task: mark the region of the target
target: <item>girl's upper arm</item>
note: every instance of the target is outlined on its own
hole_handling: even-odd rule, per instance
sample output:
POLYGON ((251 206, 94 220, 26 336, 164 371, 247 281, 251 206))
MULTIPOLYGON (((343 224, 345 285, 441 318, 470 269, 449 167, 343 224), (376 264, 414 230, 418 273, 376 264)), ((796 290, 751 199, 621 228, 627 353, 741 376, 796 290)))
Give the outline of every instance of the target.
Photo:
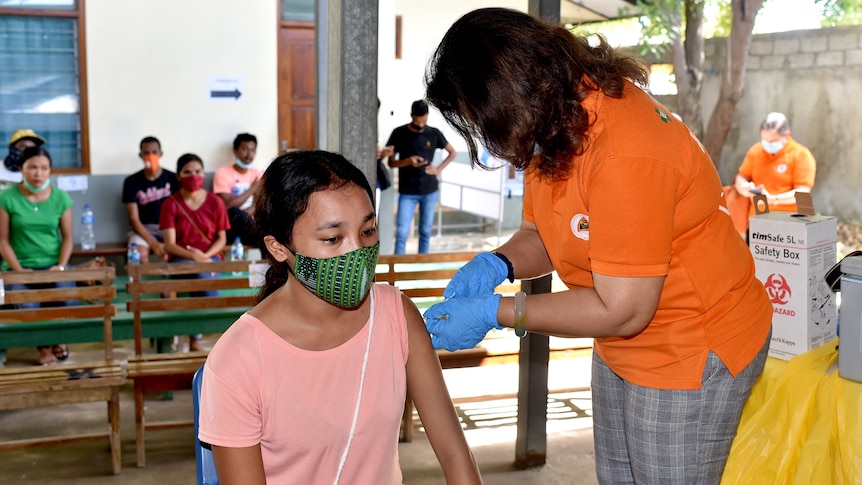
POLYGON ((213 455, 220 483, 224 485, 240 484, 245 485, 266 485, 266 479, 260 445, 258 444, 250 447, 236 448, 212 446, 213 455))
MULTIPOLYGON (((408 384, 411 388, 411 394, 424 388, 423 383, 430 387, 442 386, 444 391, 446 391, 442 376, 442 372, 436 352, 431 345, 430 337, 425 327, 423 319, 415 305, 405 294, 401 295, 407 326, 408 343, 409 351, 406 369, 407 373, 408 384), (411 377, 418 377, 417 382, 412 382, 411 377), (437 377, 438 373, 440 378, 438 383, 437 377), (426 382, 425 377, 430 377, 426 382)), ((448 402, 448 391, 446 398, 448 402)))
POLYGON ((437 354, 433 348, 422 318, 418 310, 409 298, 401 294, 407 322, 409 353, 406 369, 409 393, 421 418, 430 442, 445 474, 447 483, 454 484, 475 484, 482 483, 478 467, 469 448, 446 386, 437 354))

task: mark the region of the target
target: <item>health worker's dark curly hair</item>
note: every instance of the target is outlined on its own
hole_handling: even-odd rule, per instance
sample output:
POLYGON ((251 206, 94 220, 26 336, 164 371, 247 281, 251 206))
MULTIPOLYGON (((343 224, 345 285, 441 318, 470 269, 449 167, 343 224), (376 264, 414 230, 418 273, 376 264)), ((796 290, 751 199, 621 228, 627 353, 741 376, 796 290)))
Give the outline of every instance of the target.
POLYGON ((591 91, 600 90, 607 96, 621 98, 627 81, 645 86, 649 75, 634 55, 612 48, 602 36, 590 38, 573 35, 562 26, 549 23, 518 11, 500 8, 486 8, 470 12, 455 22, 445 35, 430 61, 425 77, 426 98, 466 140, 472 164, 480 166, 475 139, 491 154, 510 163, 517 169, 537 168, 544 177, 552 179, 564 178, 570 173, 574 159, 583 154, 589 142, 587 134, 591 121, 581 103, 591 91))

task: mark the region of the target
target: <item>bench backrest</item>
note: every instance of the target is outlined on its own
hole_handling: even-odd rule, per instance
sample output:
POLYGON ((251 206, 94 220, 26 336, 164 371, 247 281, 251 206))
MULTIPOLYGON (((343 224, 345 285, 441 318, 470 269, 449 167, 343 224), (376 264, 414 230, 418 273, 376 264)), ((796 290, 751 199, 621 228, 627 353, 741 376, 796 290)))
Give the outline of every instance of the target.
POLYGON ((396 255, 379 255, 376 282, 380 283, 384 282, 397 286, 407 296, 413 299, 422 298, 437 298, 442 297, 446 286, 457 271, 477 254, 476 252, 451 252, 447 253, 406 254, 396 255))
POLYGON ((230 262, 223 261, 204 263, 154 263, 127 265, 128 280, 126 290, 130 298, 127 302, 127 310, 134 313, 135 353, 139 356, 143 354, 143 313, 159 311, 176 311, 226 309, 235 309, 237 317, 254 305, 257 299, 258 289, 250 287, 248 273, 249 261, 230 262), (218 296, 172 296, 178 294, 205 291, 216 291, 218 296), (209 279, 195 277, 201 273, 216 273, 217 277, 209 279), (168 293, 172 297, 162 297, 168 293))
MULTIPOLYGON (((127 266, 128 280, 126 287, 129 299, 126 303, 128 311, 134 312, 135 354, 140 356, 143 351, 142 313, 159 311, 208 310, 219 308, 237 308, 237 317, 256 303, 258 290, 250 287, 247 273, 249 261, 234 262, 188 263, 150 263, 127 266), (200 297, 161 298, 166 293, 198 292, 217 289, 220 296, 200 297), (190 277, 203 272, 215 272, 220 274, 218 278, 208 279, 174 279, 178 277, 190 277), (242 272, 238 276, 232 272, 242 272)), ((441 299, 446 286, 457 271, 475 256, 478 252, 448 252, 443 253, 388 255, 379 256, 375 281, 397 286, 421 308, 441 299)), ((519 281, 513 285, 502 284, 496 291, 504 293, 517 292, 519 281)))
MULTIPOLYGON (((376 282, 380 283, 384 282, 397 286, 405 295, 409 297, 421 308, 442 298, 445 288, 458 270, 479 252, 445 252, 440 253, 389 255, 381 255, 378 260, 378 266, 376 276, 376 282)), ((520 289, 520 280, 513 283, 505 282, 496 288, 496 292, 504 294, 514 293, 520 289)))
MULTIPOLYGON (((4 287, 4 305, 0 306, 0 322, 10 323, 69 320, 92 318, 102 318, 104 322, 103 326, 105 349, 105 360, 113 360, 112 317, 116 316, 116 309, 111 301, 116 295, 116 289, 114 285, 115 270, 112 266, 92 269, 74 269, 63 271, 0 272, 4 287), (11 284, 39 285, 32 289, 9 290, 11 284), (54 288, 52 284, 57 282, 72 282, 76 286, 67 288, 54 288), (17 304, 36 303, 41 306, 35 308, 16 308, 17 304), (75 301, 77 305, 67 306, 43 306, 60 303, 65 301, 75 301)), ((44 342, 48 345, 57 342, 44 342)))

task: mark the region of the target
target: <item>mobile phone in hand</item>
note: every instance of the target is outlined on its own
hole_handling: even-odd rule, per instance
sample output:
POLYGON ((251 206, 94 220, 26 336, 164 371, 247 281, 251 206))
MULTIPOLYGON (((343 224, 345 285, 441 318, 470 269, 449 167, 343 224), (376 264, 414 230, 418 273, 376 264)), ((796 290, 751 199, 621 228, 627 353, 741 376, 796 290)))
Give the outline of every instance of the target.
POLYGON ((750 187, 749 192, 756 195, 760 195, 762 194, 762 190, 759 188, 751 188, 750 187))

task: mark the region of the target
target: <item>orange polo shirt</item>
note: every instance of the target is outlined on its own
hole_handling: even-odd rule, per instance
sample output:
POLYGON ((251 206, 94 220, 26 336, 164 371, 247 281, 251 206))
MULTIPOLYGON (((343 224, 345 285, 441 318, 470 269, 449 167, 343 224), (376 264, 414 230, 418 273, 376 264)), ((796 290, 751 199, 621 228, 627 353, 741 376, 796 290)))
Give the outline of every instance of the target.
MULTIPOLYGON (((764 343, 771 324, 772 307, 761 284, 755 279, 753 257, 733 226, 724 201, 719 177, 709 157, 684 124, 643 91, 629 82, 620 100, 605 96, 594 91, 583 103, 590 113, 589 144, 586 153, 575 159, 570 178, 552 182, 541 178, 536 171, 528 171, 525 182, 524 220, 535 224, 556 271, 569 288, 593 287, 592 273, 623 277, 666 276, 656 314, 644 330, 633 337, 596 338, 594 350, 621 378, 641 386, 666 389, 699 389, 708 352, 714 350, 734 376, 747 366, 764 343)), ((573 319, 577 319, 577 309, 573 309, 573 319)))
MULTIPOLYGON (((758 186, 763 185, 770 194, 780 194, 801 186, 812 188, 814 184, 816 171, 816 162, 810 151, 804 146, 795 141, 792 137, 788 136, 787 144, 776 154, 767 153, 760 142, 756 143, 749 149, 738 173, 758 186)), ((796 212, 797 208, 795 204, 770 206, 770 210, 790 212, 796 212)), ((755 215, 754 205, 750 204, 749 215, 755 215)))

